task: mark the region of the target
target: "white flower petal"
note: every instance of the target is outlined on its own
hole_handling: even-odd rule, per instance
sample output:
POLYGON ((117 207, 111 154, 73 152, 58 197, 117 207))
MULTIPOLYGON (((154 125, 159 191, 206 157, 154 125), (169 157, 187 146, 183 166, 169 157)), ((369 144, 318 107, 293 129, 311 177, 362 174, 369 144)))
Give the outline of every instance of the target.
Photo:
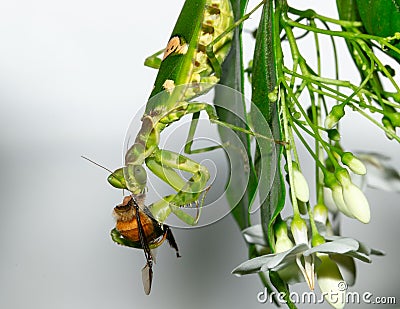
POLYGON ((335 308, 339 309, 344 308, 346 301, 345 295, 347 290, 345 288, 347 285, 343 280, 338 267, 326 254, 319 254, 318 256, 321 260, 321 264, 317 270, 317 281, 320 288, 325 298, 329 304, 335 308))
POLYGON ((242 233, 247 243, 261 245, 265 247, 268 247, 268 245, 265 238, 263 233, 262 226, 259 224, 255 225, 253 225, 243 230, 242 233))
POLYGON ((360 188, 353 184, 350 177, 349 173, 346 169, 342 169, 335 172, 335 176, 340 183, 342 187, 343 194, 343 198, 349 212, 358 220, 363 223, 368 223, 370 220, 370 209, 368 201, 363 193, 360 188))
POLYGON ((360 188, 364 192, 367 186, 367 178, 368 173, 365 175, 358 175, 351 172, 350 175, 351 175, 351 179, 353 183, 353 184, 360 188))
POLYGON ((331 114, 329 114, 326 118, 324 124, 325 128, 327 129, 331 129, 337 124, 338 120, 338 119, 331 114))
POLYGON ((328 210, 326 206, 322 204, 318 204, 314 206, 313 212, 314 220, 320 222, 325 225, 326 222, 328 217, 328 210))
POLYGON ((344 280, 349 286, 353 286, 355 284, 356 274, 356 268, 354 260, 352 257, 345 255, 337 254, 333 254, 329 256, 338 266, 341 274, 342 274, 344 280))
MULTIPOLYGON (((358 250, 356 251, 363 253, 367 255, 374 255, 381 256, 386 254, 384 251, 377 249, 372 248, 367 245, 366 244, 355 239, 352 239, 358 242, 359 246, 358 250)), ((331 236, 327 236, 324 238, 328 241, 336 241, 340 239, 346 238, 347 239, 348 237, 339 236, 335 235, 329 235, 331 236)))
POLYGON ((351 252, 347 253, 347 255, 358 259, 366 263, 371 263, 372 261, 370 257, 364 253, 360 252, 351 252))
POLYGON ((261 268, 263 271, 272 270, 276 271, 285 268, 288 264, 293 264, 295 259, 298 254, 300 254, 306 250, 309 249, 309 246, 305 244, 299 244, 287 251, 279 253, 274 255, 275 256, 264 265, 261 268))
POLYGON ((233 270, 232 273, 239 276, 249 274, 256 273, 262 271, 277 270, 285 267, 289 264, 294 264, 294 257, 298 254, 310 248, 304 244, 300 245, 296 246, 289 250, 288 251, 276 254, 270 254, 257 257, 253 258, 242 263, 233 270))
POLYGON ((359 247, 359 243, 355 240, 351 238, 340 238, 333 241, 324 243, 322 244, 309 249, 302 254, 306 256, 307 256, 317 252, 326 253, 333 253, 342 254, 347 253, 353 251, 357 251, 359 247))
POLYGON ((350 152, 346 152, 342 155, 341 159, 342 163, 346 165, 350 168, 350 170, 354 172, 355 174, 362 175, 366 174, 367 170, 366 167, 363 162, 356 157, 350 152))
POLYGON ((282 269, 277 271, 281 279, 288 284, 292 284, 304 282, 305 281, 304 277, 297 264, 293 263, 282 269))
POLYGON ((273 257, 273 255, 264 255, 262 256, 256 257, 246 261, 242 263, 234 269, 233 269, 232 273, 238 276, 249 274, 256 273, 260 271, 262 266, 268 263, 273 257))
POLYGON ((286 234, 286 237, 278 237, 275 244, 275 250, 277 253, 284 252, 291 249, 293 246, 293 244, 286 234))

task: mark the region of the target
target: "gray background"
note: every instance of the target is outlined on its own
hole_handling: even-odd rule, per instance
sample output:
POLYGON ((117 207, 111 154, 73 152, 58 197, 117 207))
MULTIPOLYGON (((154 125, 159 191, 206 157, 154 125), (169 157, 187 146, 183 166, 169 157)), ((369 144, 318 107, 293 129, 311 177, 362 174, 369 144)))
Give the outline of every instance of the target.
MULTIPOLYGON (((0 130, 1 138, 0 169, 2 178, 0 216, 0 308, 11 308, 146 308, 187 308, 260 308, 255 297, 263 289, 256 275, 238 279, 230 274, 231 270, 246 258, 246 251, 239 231, 229 216, 215 224, 201 229, 174 231, 183 256, 179 261, 166 245, 159 250, 152 295, 144 296, 139 271, 144 263, 142 252, 118 247, 111 240, 108 234, 113 225, 112 207, 121 200, 121 192, 110 187, 106 181, 107 173, 81 159, 80 155, 86 155, 111 168, 120 167, 125 132, 132 117, 146 101, 157 71, 142 66, 145 57, 164 47, 182 4, 183 0, 155 1, 104 1, 82 0, 59 1, 35 0, 0 1, 0 130)), ((368 225, 345 219, 343 233, 363 240, 387 252, 387 257, 375 258, 372 265, 359 265, 358 281, 353 290, 369 291, 378 296, 396 296, 399 302, 398 237, 398 194, 381 192, 369 189, 367 195, 372 206, 372 222, 368 225)), ((343 144, 350 149, 371 149, 392 156, 394 166, 400 166, 398 144, 383 139, 382 134, 356 116, 343 127, 348 131, 343 144)), ((334 1, 308 1, 327 15, 335 11, 334 1)), ((296 290, 306 290, 305 285, 299 285, 296 290)), ((312 175, 311 165, 305 169, 312 175)), ((383 308, 371 305, 367 308, 383 308)))

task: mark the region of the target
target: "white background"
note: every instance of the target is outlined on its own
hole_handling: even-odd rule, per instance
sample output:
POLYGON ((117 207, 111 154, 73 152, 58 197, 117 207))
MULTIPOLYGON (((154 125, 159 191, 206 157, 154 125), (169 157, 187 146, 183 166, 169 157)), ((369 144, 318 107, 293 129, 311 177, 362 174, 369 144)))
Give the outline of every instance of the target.
MULTIPOLYGON (((230 274, 231 270, 246 258, 247 253, 239 231, 231 217, 205 228, 173 231, 181 249, 182 258, 178 259, 166 245, 159 250, 152 295, 144 296, 139 269, 144 265, 143 252, 118 247, 110 240, 109 231, 113 227, 112 207, 121 201, 121 192, 110 187, 106 181, 107 173, 81 159, 80 155, 86 155, 111 168, 120 167, 122 160, 122 147, 126 129, 137 110, 145 103, 157 72, 143 66, 144 58, 165 46, 184 0, 154 1, 106 1, 80 0, 60 1, 36 0, 0 1, 0 128, 1 140, 0 163, 1 178, 0 205, 0 308, 122 308, 260 308, 255 296, 263 288, 256 276, 237 278, 230 274)), ((355 290, 372 292, 375 296, 396 296, 400 302, 398 267, 399 195, 369 189, 367 195, 372 206, 372 220, 368 226, 351 220, 344 220, 343 234, 355 237, 387 252, 387 256, 375 258, 372 265, 360 265, 355 290)), ((370 149, 392 156, 394 166, 400 166, 398 144, 382 139, 383 135, 358 116, 343 128, 349 131, 342 144, 350 149, 370 149)), ((307 1, 324 15, 335 14, 334 1, 307 1)), ((306 285, 300 285, 296 290, 306 290, 306 285)), ((306 168, 312 176, 312 167, 306 168)), ((371 305, 367 308, 383 308, 371 305)))

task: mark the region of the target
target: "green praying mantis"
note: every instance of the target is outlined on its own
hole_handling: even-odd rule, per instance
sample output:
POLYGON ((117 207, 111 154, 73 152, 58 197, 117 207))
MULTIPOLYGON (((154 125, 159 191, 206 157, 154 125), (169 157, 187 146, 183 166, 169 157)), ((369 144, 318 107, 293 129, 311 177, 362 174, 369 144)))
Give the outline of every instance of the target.
MULTIPOLYGON (((115 208, 117 227, 111 231, 112 238, 116 243, 130 247, 144 249, 147 263, 143 271, 143 282, 146 294, 150 293, 152 274, 152 264, 153 258, 151 250, 159 246, 166 238, 177 252, 177 246, 168 227, 162 224, 172 213, 188 225, 196 225, 200 210, 209 187, 207 185, 210 175, 206 167, 184 155, 160 148, 159 145, 161 132, 168 126, 186 115, 192 114, 195 120, 199 118, 200 112, 204 111, 211 122, 228 128, 271 140, 252 131, 220 121, 213 106, 209 104, 190 100, 208 91, 218 82, 221 76, 221 65, 229 52, 234 30, 266 1, 261 2, 251 11, 235 22, 230 0, 186 0, 161 59, 157 57, 163 52, 159 52, 146 59, 146 64, 159 70, 141 122, 141 127, 132 146, 127 151, 125 157, 125 166, 114 171, 108 178, 109 183, 116 188, 128 190, 131 194, 129 200, 115 208), (146 189, 147 173, 144 165, 152 173, 173 188, 176 193, 166 196, 147 207, 136 201, 138 196, 143 196, 146 189), (185 206, 195 204, 198 211, 196 217, 184 211, 185 206), (192 176, 187 180, 181 177, 178 172, 188 172, 192 176), (149 222, 150 230, 143 226, 144 220, 149 222), (124 227, 118 228, 118 224, 124 227)), ((192 144, 197 122, 192 120, 184 151, 188 154, 212 150, 221 147, 217 146, 193 150, 192 144)))
MULTIPOLYGON (((231 5, 229 0, 210 0, 196 1, 186 0, 183 7, 164 53, 162 60, 157 57, 160 51, 147 59, 146 63, 159 69, 154 86, 142 118, 142 125, 133 145, 127 151, 125 157, 125 166, 112 173, 108 178, 109 183, 116 188, 126 189, 133 194, 139 194, 145 191, 147 179, 146 171, 144 165, 155 175, 172 187, 177 193, 165 197, 149 206, 150 212, 157 221, 162 222, 172 213, 184 222, 190 225, 196 225, 198 217, 191 216, 182 211, 182 207, 193 204, 197 204, 202 194, 206 192, 209 173, 206 167, 183 155, 164 149, 159 148, 160 135, 164 128, 179 120, 185 115, 192 114, 194 119, 198 119, 200 111, 205 111, 211 122, 253 135, 258 135, 251 131, 219 121, 213 106, 206 103, 188 102, 193 98, 207 91, 220 80, 221 72, 221 65, 229 51, 234 29, 246 19, 266 1, 263 1, 241 19, 235 22, 231 5), (191 173, 191 178, 187 181, 177 174, 177 170, 191 173)), ((195 131, 196 121, 192 121, 184 151, 188 154, 215 149, 216 146, 201 150, 192 150, 192 141, 195 131)))

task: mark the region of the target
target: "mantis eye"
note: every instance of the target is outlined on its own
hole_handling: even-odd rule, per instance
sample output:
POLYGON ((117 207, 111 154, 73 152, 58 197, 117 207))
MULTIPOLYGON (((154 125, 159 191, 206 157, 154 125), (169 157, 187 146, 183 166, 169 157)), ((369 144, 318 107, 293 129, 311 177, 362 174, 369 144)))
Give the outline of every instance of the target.
POLYGON ((147 180, 147 174, 145 168, 140 165, 128 165, 123 168, 123 171, 127 189, 133 194, 137 194, 141 193, 145 189, 147 180))
POLYGON ((134 176, 138 184, 142 185, 146 185, 147 179, 147 174, 145 169, 140 165, 136 165, 133 170, 134 176))

